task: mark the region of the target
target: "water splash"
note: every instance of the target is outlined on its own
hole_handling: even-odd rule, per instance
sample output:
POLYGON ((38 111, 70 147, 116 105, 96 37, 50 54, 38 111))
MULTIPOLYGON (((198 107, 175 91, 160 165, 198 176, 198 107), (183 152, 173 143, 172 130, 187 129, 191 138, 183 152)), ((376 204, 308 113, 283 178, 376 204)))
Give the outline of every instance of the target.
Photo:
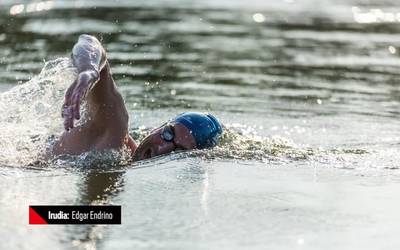
POLYGON ((111 150, 91 151, 83 153, 79 155, 63 155, 59 156, 47 161, 39 161, 34 164, 41 164, 45 167, 51 166, 57 168, 67 168, 73 170, 80 170, 95 169, 100 172, 104 170, 104 171, 108 171, 112 169, 115 171, 119 169, 121 170, 125 167, 129 165, 132 161, 130 154, 130 149, 125 147, 121 150, 111 150))
POLYGON ((358 148, 336 148, 328 149, 299 145, 289 139, 280 136, 264 137, 258 135, 256 130, 252 127, 235 124, 232 124, 225 127, 218 146, 212 149, 201 151, 193 151, 190 155, 201 156, 207 159, 225 159, 244 160, 281 163, 284 162, 298 162, 302 161, 310 163, 319 162, 341 168, 344 166, 348 169, 347 158, 362 157, 372 153, 364 149, 358 148))
POLYGON ((60 115, 60 108, 62 104, 65 89, 73 82, 77 75, 76 69, 73 66, 70 59, 66 58, 60 58, 55 60, 47 62, 39 75, 33 78, 26 83, 17 86, 6 92, 0 94, 0 149, 0 165, 6 165, 17 166, 26 165, 36 160, 39 155, 43 152, 48 140, 51 135, 58 134, 62 131, 62 121, 60 115))
POLYGON ((235 127, 225 127, 224 132, 221 137, 219 145, 216 147, 207 151, 205 155, 206 158, 220 158, 244 160, 266 161, 287 159, 294 160, 304 160, 309 159, 318 154, 318 149, 304 148, 297 145, 288 139, 281 137, 263 137, 259 136, 248 128, 239 129, 235 127))

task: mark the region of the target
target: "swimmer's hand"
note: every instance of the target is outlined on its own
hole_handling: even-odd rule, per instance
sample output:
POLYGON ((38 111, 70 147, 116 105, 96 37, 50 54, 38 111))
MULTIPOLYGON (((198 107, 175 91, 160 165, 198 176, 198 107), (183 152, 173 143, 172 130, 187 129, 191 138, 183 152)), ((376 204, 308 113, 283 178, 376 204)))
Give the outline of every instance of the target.
POLYGON ((80 120, 80 106, 82 101, 87 95, 89 91, 96 83, 99 79, 99 73, 96 69, 91 69, 79 73, 77 78, 70 87, 66 91, 64 103, 62 107, 62 116, 64 120, 64 128, 68 131, 74 127, 74 120, 80 120))
POLYGON ((86 96, 89 91, 93 88, 100 78, 100 73, 106 64, 106 56, 105 51, 100 42, 95 37, 84 34, 79 36, 78 42, 74 46, 72 50, 72 55, 73 63, 79 73, 78 77, 68 89, 65 95, 65 100, 62 109, 62 116, 64 119, 64 126, 67 131, 74 127, 74 120, 80 120, 80 106, 82 101, 86 96))

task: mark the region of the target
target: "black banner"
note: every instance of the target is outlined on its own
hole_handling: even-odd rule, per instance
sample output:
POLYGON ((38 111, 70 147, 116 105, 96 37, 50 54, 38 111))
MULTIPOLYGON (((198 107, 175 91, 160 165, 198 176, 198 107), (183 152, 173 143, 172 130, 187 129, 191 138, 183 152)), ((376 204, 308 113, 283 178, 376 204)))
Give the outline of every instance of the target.
POLYGON ((121 224, 121 206, 49 206, 42 206, 29 206, 29 224, 121 224))

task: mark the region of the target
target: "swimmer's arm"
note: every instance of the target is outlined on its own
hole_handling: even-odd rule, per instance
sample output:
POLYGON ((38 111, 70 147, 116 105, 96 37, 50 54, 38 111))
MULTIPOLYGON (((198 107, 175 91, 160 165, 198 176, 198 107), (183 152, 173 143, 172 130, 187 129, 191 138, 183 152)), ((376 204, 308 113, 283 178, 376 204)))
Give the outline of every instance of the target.
POLYGON ((96 84, 100 79, 100 71, 104 68, 107 63, 105 50, 99 41, 95 37, 88 35, 81 35, 73 48, 72 53, 73 64, 77 69, 79 74, 77 78, 74 82, 68 89, 65 95, 65 99, 62 111, 62 116, 64 119, 64 126, 66 130, 72 129, 74 126, 74 120, 80 120, 80 105, 82 100, 87 94, 96 84))

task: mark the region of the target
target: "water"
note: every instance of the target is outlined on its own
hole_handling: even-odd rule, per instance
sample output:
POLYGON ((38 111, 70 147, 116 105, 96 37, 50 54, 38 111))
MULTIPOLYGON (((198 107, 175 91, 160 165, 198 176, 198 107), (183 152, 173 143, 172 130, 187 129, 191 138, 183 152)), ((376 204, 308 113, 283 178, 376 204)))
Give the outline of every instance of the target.
POLYGON ((400 5, 391 1, 341 0, 231 1, 55 1, 36 2, 22 1, 23 7, 7 0, 0 3, 0 118, 0 235, 10 240, 0 242, 0 249, 95 249, 295 249, 399 249, 400 243, 397 238, 400 202, 395 198, 400 184, 399 157, 399 122, 400 94, 398 90, 399 40, 400 5), (134 164, 119 152, 93 153, 45 162, 39 158, 51 136, 56 136, 62 132, 60 113, 63 92, 77 74, 67 58, 80 33, 90 33, 98 36, 106 47, 114 76, 123 95, 130 115, 130 134, 137 139, 143 138, 147 130, 184 111, 211 111, 227 126, 221 145, 213 150, 174 154, 134 164), (27 226, 29 204, 122 204, 122 226, 27 226))

